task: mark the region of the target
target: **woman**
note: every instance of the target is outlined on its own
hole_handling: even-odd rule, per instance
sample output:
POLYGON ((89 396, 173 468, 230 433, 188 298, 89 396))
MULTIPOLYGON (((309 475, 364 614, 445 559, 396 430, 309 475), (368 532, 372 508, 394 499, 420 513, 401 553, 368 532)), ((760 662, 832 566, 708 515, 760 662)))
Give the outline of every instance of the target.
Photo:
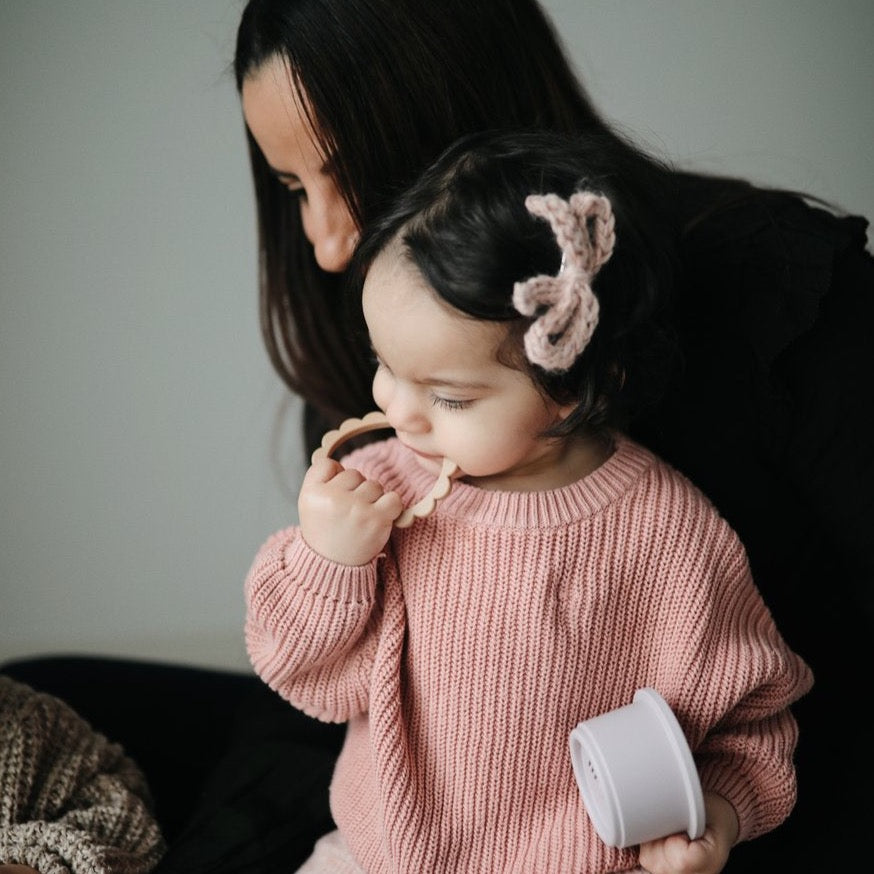
MULTIPOLYGON (((871 811, 865 787, 874 775, 858 732, 852 731, 865 639, 871 635, 874 569, 867 541, 872 525, 872 465, 864 436, 873 417, 871 388, 874 262, 865 249, 865 220, 837 217, 791 194, 759 190, 742 182, 664 171, 678 261, 676 288, 664 305, 680 349, 662 399, 632 425, 631 434, 689 476, 714 502, 747 546, 755 579, 790 646, 812 666, 817 684, 796 710, 801 732, 798 756, 799 803, 786 824, 765 838, 735 850, 728 870, 763 869, 771 862, 804 870, 850 866, 857 814, 871 811)), ((360 228, 368 224, 449 144, 468 131, 537 127, 612 137, 633 162, 650 164, 650 157, 609 129, 585 95, 540 7, 532 0, 331 0, 251 0, 245 8, 238 33, 235 67, 249 138, 260 230, 261 322, 269 356, 289 387, 307 401, 306 442, 311 448, 326 427, 369 407, 370 352, 352 342, 343 318, 343 272, 360 228)), ((167 858, 186 858, 188 872, 209 845, 253 849, 252 834, 268 832, 289 844, 293 830, 311 831, 305 845, 324 830, 323 784, 297 780, 295 751, 278 756, 279 768, 262 767, 262 790, 273 800, 274 818, 263 813, 254 761, 269 747, 259 739, 234 744, 233 735, 207 796, 214 812, 250 801, 257 818, 235 817, 233 829, 193 825, 167 858)), ((31 682, 61 693, 78 676, 74 665, 27 668, 31 682)), ((282 742, 314 727, 295 725, 281 731, 282 742)), ((181 693, 178 718, 196 725, 181 693)), ((335 737, 317 747, 327 757, 336 747, 335 737)), ((208 731, 217 756, 226 740, 208 731)), ((99 727, 100 714, 73 701, 99 727)), ((150 683, 162 682, 147 666, 140 669, 150 683)), ((275 714, 262 723, 269 739, 273 733, 275 714)), ((196 823, 219 822, 218 814, 202 814, 196 823)), ((234 870, 230 849, 222 870, 234 870)), ((273 702, 259 696, 259 705, 272 711, 273 702)), ((196 745, 176 735, 182 750, 196 745)), ((148 745, 164 746, 153 732, 148 745)), ((201 771, 214 760, 204 754, 201 771)))

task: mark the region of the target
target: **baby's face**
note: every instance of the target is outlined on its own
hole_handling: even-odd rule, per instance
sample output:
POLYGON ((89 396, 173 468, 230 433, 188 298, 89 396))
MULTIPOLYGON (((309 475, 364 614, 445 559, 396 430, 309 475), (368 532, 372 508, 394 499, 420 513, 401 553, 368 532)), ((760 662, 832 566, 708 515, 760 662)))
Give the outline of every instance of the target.
POLYGON ((373 384, 374 400, 387 416, 399 439, 416 453, 422 466, 436 474, 444 457, 454 460, 469 480, 484 487, 538 490, 544 471, 553 467, 557 444, 540 435, 560 417, 559 405, 543 397, 527 374, 498 362, 496 353, 508 330, 502 323, 473 320, 439 299, 410 261, 400 257, 398 244, 392 244, 375 259, 363 287, 363 308, 378 366, 373 384))

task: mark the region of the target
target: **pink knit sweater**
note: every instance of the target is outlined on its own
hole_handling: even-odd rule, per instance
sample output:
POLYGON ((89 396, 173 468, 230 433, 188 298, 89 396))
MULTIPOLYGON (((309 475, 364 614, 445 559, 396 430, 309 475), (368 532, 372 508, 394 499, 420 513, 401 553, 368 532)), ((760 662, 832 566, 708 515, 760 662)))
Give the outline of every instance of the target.
MULTIPOLYGON (((810 670, 783 642, 750 577, 744 550, 731 529, 689 481, 641 447, 620 436, 613 456, 594 473, 569 487, 543 493, 492 492, 458 482, 432 516, 394 534, 383 555, 364 567, 337 566, 311 551, 293 527, 277 533, 262 547, 246 580, 248 651, 259 676, 295 706, 325 721, 348 721, 347 738, 330 788, 333 816, 358 861, 369 873, 522 872, 611 872, 634 868, 636 851, 611 849, 601 842, 587 817, 571 768, 567 737, 577 722, 629 703, 639 686, 655 687, 674 709, 694 752, 704 788, 726 797, 738 812, 741 839, 752 838, 778 825, 791 811, 796 793, 792 758, 798 731, 787 707, 812 686, 810 670)), ((433 484, 403 446, 393 439, 354 452, 343 461, 414 501, 433 484)))

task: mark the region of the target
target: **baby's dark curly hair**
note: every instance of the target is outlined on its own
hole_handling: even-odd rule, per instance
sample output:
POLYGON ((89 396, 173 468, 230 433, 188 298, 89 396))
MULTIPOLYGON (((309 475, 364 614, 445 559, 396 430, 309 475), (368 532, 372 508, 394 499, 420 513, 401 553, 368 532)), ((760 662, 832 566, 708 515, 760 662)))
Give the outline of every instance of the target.
POLYGON ((456 143, 403 194, 377 225, 366 228, 353 265, 354 287, 360 305, 360 288, 370 262, 395 239, 440 299, 473 318, 508 323, 508 336, 499 353, 503 363, 525 370, 544 394, 563 405, 574 404, 574 411, 549 433, 554 436, 625 428, 643 408, 659 399, 675 348, 663 318, 673 279, 673 241, 667 237, 662 186, 666 176, 627 162, 611 140, 540 132, 511 133, 479 134, 456 143), (591 283, 600 308, 598 326, 583 353, 563 372, 548 371, 527 361, 522 338, 535 317, 522 316, 513 306, 514 285, 534 276, 558 273, 562 256, 550 223, 531 214, 524 204, 527 195, 553 193, 567 200, 575 191, 589 191, 609 198, 615 218, 615 249, 591 283))

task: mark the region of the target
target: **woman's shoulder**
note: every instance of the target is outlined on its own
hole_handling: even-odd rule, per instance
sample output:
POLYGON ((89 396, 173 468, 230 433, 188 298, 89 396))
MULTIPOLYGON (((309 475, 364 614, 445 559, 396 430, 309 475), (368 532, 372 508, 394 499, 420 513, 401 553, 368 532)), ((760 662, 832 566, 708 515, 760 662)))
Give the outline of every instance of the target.
POLYGON ((866 250, 868 220, 861 216, 849 214, 838 206, 809 194, 782 189, 759 187, 744 180, 682 173, 673 175, 680 251, 686 267, 697 260, 703 265, 712 264, 711 273, 716 273, 713 257, 720 267, 725 263, 742 267, 751 265, 753 259, 776 262, 785 268, 808 267, 827 257, 866 250))
POLYGON ((741 239, 759 233, 764 227, 789 235, 795 233, 828 239, 840 246, 861 242, 864 247, 868 222, 864 217, 850 214, 840 207, 810 193, 756 185, 744 179, 683 172, 674 172, 672 178, 681 235, 684 241, 718 247, 734 239, 741 239))
POLYGON ((824 203, 797 193, 756 187, 744 181, 680 173, 676 175, 679 245, 679 280, 673 305, 679 329, 694 329, 698 334, 737 335, 767 367, 795 339, 811 327, 818 317, 822 301, 831 291, 869 293, 861 265, 874 263, 866 248, 868 222, 862 217, 843 214, 824 203), (846 269, 845 264, 856 264, 855 269, 846 269))

